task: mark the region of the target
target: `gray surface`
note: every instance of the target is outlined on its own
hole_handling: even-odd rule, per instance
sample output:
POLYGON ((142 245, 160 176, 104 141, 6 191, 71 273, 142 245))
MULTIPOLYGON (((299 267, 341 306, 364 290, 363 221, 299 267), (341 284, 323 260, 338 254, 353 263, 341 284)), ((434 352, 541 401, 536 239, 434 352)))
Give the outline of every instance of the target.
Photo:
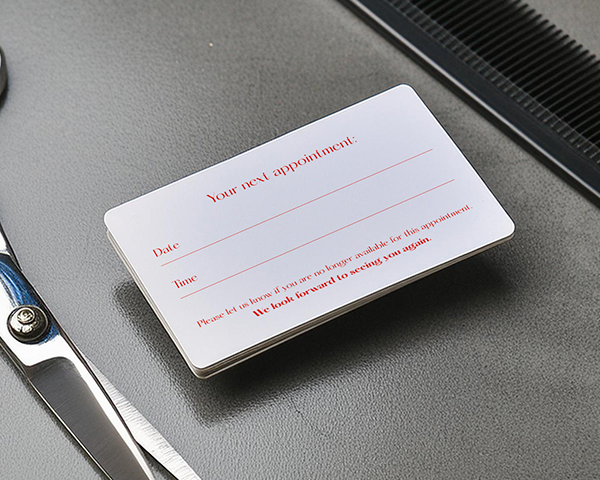
MULTIPOLYGON (((205 480, 227 479, 382 478, 597 478, 600 471, 600 337, 599 306, 600 211, 452 94, 337 1, 204 2, 196 1, 63 2, 55 0, 5 0, 0 7, 0 43, 7 55, 11 87, 0 111, 0 217, 27 273, 76 343, 181 453, 205 480), (407 287, 207 381, 197 380, 189 371, 107 241, 102 216, 111 207, 215 163, 403 81, 414 86, 455 139, 516 222, 517 233, 513 241, 407 287)), ((101 479, 101 475, 28 388, 6 357, 0 355, 0 479, 101 479)), ((600 3, 593 0, 568 5, 560 0, 538 0, 531 2, 592 50, 600 53, 600 3)))

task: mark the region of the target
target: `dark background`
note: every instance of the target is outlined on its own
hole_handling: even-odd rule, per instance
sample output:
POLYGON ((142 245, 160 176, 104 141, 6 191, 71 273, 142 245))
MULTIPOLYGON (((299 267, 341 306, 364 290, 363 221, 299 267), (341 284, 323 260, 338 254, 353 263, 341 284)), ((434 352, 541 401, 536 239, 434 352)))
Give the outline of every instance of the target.
MULTIPOLYGON (((600 210, 463 102, 338 1, 115 1, 3 0, 0 9, 0 43, 7 56, 10 86, 0 111, 0 218, 27 274, 76 343, 191 464, 204 480, 243 479, 599 478, 600 473, 600 210), (193 376, 107 241, 102 216, 109 208, 228 158, 399 83, 411 83, 440 120, 517 223, 515 239, 400 290, 204 382, 193 376)), ((0 478, 5 479, 101 479, 102 475, 40 401, 5 355, 0 355, 0 478)), ((599 1, 533 0, 531 4, 594 52, 600 52, 599 1)))

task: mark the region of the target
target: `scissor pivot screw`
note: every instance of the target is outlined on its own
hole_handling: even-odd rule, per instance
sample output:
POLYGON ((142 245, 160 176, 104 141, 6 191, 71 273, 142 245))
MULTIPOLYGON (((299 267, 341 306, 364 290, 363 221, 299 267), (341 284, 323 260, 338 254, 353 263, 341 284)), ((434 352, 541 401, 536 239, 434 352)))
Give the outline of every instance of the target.
POLYGON ((8 321, 9 329, 14 337, 23 342, 34 342, 42 337, 47 330, 48 326, 48 321, 45 313, 37 307, 33 306, 19 306, 10 315, 8 321))

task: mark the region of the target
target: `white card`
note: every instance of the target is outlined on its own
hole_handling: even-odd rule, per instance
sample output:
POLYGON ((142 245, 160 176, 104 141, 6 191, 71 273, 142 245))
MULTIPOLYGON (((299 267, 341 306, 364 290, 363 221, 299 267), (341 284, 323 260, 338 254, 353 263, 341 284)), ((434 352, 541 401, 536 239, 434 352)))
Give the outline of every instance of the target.
POLYGON ((197 377, 204 378, 392 290, 510 238, 515 225, 447 134, 410 86, 400 85, 221 163, 110 210, 104 217, 112 242, 197 377))

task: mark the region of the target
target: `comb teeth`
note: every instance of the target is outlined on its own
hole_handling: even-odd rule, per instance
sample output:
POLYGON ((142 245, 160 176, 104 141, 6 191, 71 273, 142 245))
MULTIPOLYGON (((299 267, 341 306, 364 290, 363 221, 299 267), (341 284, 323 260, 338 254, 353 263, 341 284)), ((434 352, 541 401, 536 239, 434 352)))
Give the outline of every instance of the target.
POLYGON ((600 196, 600 60, 521 0, 351 0, 388 27, 403 42, 485 105, 547 156, 600 196))
POLYGON ((600 164, 600 66, 595 56, 519 0, 401 0, 388 2, 462 59, 480 71, 487 79, 583 153, 600 164))

